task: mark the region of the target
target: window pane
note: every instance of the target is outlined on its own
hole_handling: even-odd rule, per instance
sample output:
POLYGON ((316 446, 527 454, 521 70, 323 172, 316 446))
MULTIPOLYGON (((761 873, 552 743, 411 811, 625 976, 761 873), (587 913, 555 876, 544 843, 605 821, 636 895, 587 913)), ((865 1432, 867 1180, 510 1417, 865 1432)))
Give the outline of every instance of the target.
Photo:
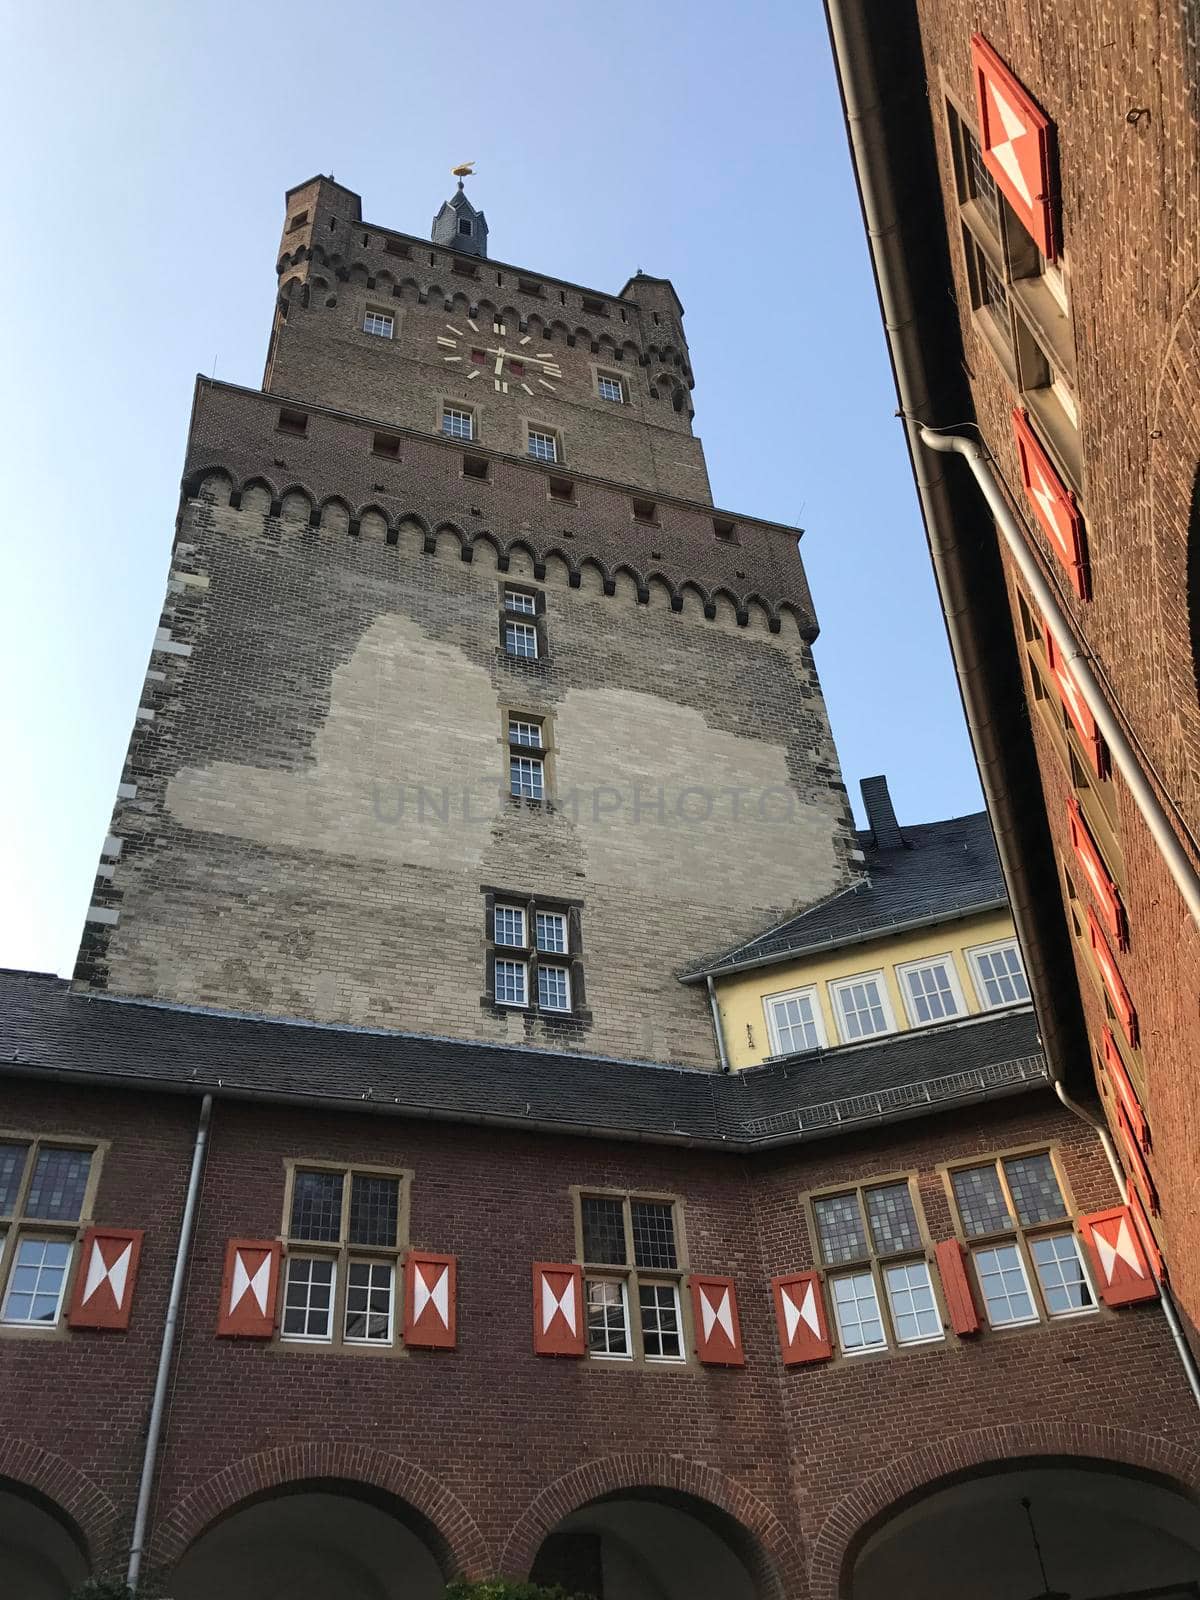
POLYGON ((472 436, 472 419, 471 414, 451 408, 446 408, 443 413, 442 430, 446 436, 459 439, 470 440, 472 436))
POLYGON ((601 376, 598 381, 599 394, 603 399, 620 403, 624 398, 623 388, 620 380, 606 376, 601 376))
POLYGON ((392 1336, 394 1269, 391 1263, 351 1261, 348 1268, 344 1332, 344 1338, 349 1342, 390 1343, 392 1336))
POLYGON ((540 724, 513 718, 509 718, 509 737, 510 743, 536 748, 540 748, 542 744, 542 736, 540 724))
POLYGON ((617 1198, 602 1196, 584 1196, 581 1203, 584 1260, 588 1263, 622 1265, 627 1264, 623 1201, 617 1198))
POLYGON ((58 1319, 73 1245, 62 1241, 23 1238, 19 1241, 3 1309, 3 1321, 52 1326, 58 1319))
POLYGON ((946 962, 936 962, 922 967, 909 969, 905 974, 914 1020, 923 1023, 933 1022, 957 1015, 959 1010, 946 962))
POLYGON ((514 589, 505 589, 505 606, 507 610, 519 613, 531 615, 536 612, 536 600, 534 594, 514 589))
POLYGON ((984 163, 980 145, 972 133, 964 127, 964 133, 968 150, 970 185, 972 196, 983 210, 995 231, 999 234, 999 203, 994 179, 984 163))
POLYGON ((494 911, 494 942, 498 945, 522 948, 525 943, 525 913, 522 908, 509 906, 495 906, 494 911))
POLYGON ((872 1238, 878 1255, 887 1255, 920 1248, 921 1240, 908 1183, 898 1183, 871 1188, 864 1193, 872 1238))
POLYGON ((588 1348, 591 1353, 599 1355, 627 1357, 631 1354, 630 1347, 625 1282, 613 1279, 591 1279, 586 1282, 587 1325, 588 1348))
POLYGON ((541 801, 544 796, 544 766, 541 758, 515 755, 510 757, 510 793, 514 797, 541 801))
POLYGON ((867 978, 849 983, 836 991, 846 1038, 850 1040, 887 1031, 888 1026, 877 979, 867 978))
POLYGON ((327 1341, 331 1338, 334 1279, 334 1262, 327 1258, 289 1257, 282 1331, 285 1336, 327 1341))
POLYGON ((528 624, 510 622, 505 624, 505 645, 507 653, 513 656, 530 659, 535 659, 538 655, 536 626, 528 624))
POLYGON ((921 1261, 891 1266, 885 1269, 884 1277, 897 1339, 901 1344, 943 1337, 941 1318, 937 1309, 927 1262, 921 1261))
POLYGON ((38 1153, 25 1207, 26 1215, 47 1220, 77 1220, 81 1212, 91 1161, 91 1152, 87 1150, 45 1147, 38 1153))
POLYGON ((528 438, 528 454, 535 459, 547 462, 554 462, 556 458, 556 441, 553 435, 534 431, 530 431, 528 438))
POLYGON ((640 1321, 644 1353, 647 1359, 677 1360, 682 1358, 683 1352, 677 1291, 672 1284, 641 1284, 639 1288, 640 1321))
POLYGON ((998 1174, 993 1164, 955 1172, 953 1176, 953 1185, 964 1230, 968 1235, 975 1236, 1011 1228, 1013 1224, 1008 1212, 998 1174))
POLYGON ((344 1175, 339 1172, 309 1171, 297 1170, 294 1180, 290 1234, 293 1238, 326 1242, 339 1242, 341 1230, 341 1215, 344 1175))
POLYGON ((994 1326, 1037 1319, 1017 1247, 1013 1244, 975 1251, 974 1258, 989 1321, 994 1326))
POLYGON ((349 1240, 351 1244, 395 1247, 397 1240, 400 1184, 398 1178, 370 1175, 353 1175, 351 1182, 349 1240))
POLYGON ((869 1255, 857 1194, 852 1194, 823 1198, 813 1202, 823 1261, 830 1265, 861 1259, 869 1255))
POLYGON ((1078 1245, 1073 1232, 1036 1238, 1029 1244, 1050 1316, 1065 1315, 1093 1308, 1096 1302, 1081 1261, 1078 1245))
POLYGON ((674 1229, 672 1204, 634 1200, 631 1206, 635 1264, 639 1266, 660 1269, 673 1269, 678 1266, 674 1229))
POLYGON ((15 1208, 17 1195, 23 1175, 29 1148, 28 1144, 4 1143, 0 1145, 0 1215, 11 1215, 15 1208))
POLYGON ((1050 1156, 1045 1153, 1006 1159, 1003 1165, 1019 1221, 1027 1226, 1057 1219, 1066 1215, 1066 1209, 1050 1156))
POLYGON ((784 1054, 817 1048, 820 1042, 815 1018, 813 997, 807 993, 776 998, 770 1002, 773 1020, 780 1050, 784 1054))
POLYGON ((999 1006, 1029 1000, 1029 991, 1018 946, 1014 943, 998 947, 994 950, 977 952, 975 958, 977 968, 983 987, 986 1003, 990 1006, 999 1006))
POLYGON ((364 320, 364 331, 370 334, 391 338, 394 325, 392 316, 381 313, 368 311, 364 320))
POLYGON ((835 1315, 843 1350, 850 1352, 882 1347, 887 1345, 873 1277, 869 1271, 832 1279, 832 1286, 835 1315))
POLYGON ((498 959, 495 964, 495 998, 498 1003, 523 1006, 527 1004, 527 971, 525 963, 498 959))
POLYGON ((538 912, 536 916, 536 939, 538 950, 553 953, 565 953, 567 949, 567 920, 565 915, 561 913, 538 912))
POLYGON ((537 971, 538 983, 538 1004, 543 1009, 553 1011, 567 1011, 571 1010, 569 974, 567 968, 540 964, 537 971))

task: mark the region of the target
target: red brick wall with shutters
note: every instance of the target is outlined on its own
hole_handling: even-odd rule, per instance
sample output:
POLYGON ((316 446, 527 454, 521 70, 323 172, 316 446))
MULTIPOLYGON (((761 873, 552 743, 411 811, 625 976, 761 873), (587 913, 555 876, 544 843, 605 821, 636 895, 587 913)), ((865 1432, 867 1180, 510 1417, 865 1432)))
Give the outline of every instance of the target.
MULTIPOLYGON (((768 1510, 798 1546, 813 1540, 842 1493, 921 1437, 945 1440, 993 1424, 1123 1426, 1198 1449, 1200 1437, 1161 1313, 1152 1305, 1075 1320, 861 1358, 783 1369, 769 1278, 814 1266, 802 1199, 806 1191, 913 1170, 932 1241, 954 1234, 939 1163, 1031 1144, 1056 1143, 1078 1211, 1100 1211, 1118 1202, 1097 1140, 1044 1092, 1006 1102, 751 1158, 344 1114, 219 1102, 215 1111, 166 1432, 158 1503, 161 1526, 185 1498, 250 1456, 307 1444, 384 1452, 451 1486, 475 1522, 495 1564, 533 1499, 561 1478, 608 1457, 664 1451, 714 1470, 768 1510), (282 1221, 285 1160, 307 1157, 412 1170, 410 1238, 414 1248, 458 1256, 457 1350, 357 1355, 216 1337, 216 1320, 228 1239, 275 1237, 282 1221), (680 1195, 690 1269, 735 1280, 746 1366, 667 1369, 537 1357, 532 1350, 530 1288, 533 1261, 572 1261, 575 1251, 571 1185, 680 1195)), ((5 1086, 6 1124, 112 1137, 96 1217, 147 1231, 130 1333, 33 1341, 0 1337, 0 1356, 14 1379, 0 1388, 0 1431, 71 1460, 111 1498, 128 1524, 197 1106, 193 1100, 54 1090, 9 1079, 5 1086)))
MULTIPOLYGON (((1200 701, 1190 642, 1187 571, 1190 504, 1200 456, 1200 172, 1195 135, 1197 36, 1188 8, 1163 0, 1077 0, 1068 5, 992 0, 917 0, 965 358, 979 426, 1078 638, 1106 680, 1163 801, 1179 810, 1184 847, 1200 861, 1188 832, 1200 836, 1200 701), (1090 599, 1080 599, 1058 566, 1025 498, 1011 417, 1019 398, 971 311, 944 113, 947 94, 976 121, 970 36, 982 33, 1053 122, 1059 157, 1062 229, 1075 335, 1090 599)), ((1200 1315, 1200 1210, 1195 1197, 1195 1150, 1200 1147, 1200 1084, 1194 1070, 1200 1014, 1200 939, 1119 777, 1115 784, 1126 873, 1121 889, 1130 928, 1130 951, 1114 953, 1139 1012, 1168 1265, 1195 1344, 1200 1315)), ((1060 855, 1071 857, 1064 816, 1067 791, 1055 752, 1033 718, 1051 828, 1060 855)), ((1085 974, 1080 985, 1088 1015, 1099 1019, 1092 982, 1085 974)))

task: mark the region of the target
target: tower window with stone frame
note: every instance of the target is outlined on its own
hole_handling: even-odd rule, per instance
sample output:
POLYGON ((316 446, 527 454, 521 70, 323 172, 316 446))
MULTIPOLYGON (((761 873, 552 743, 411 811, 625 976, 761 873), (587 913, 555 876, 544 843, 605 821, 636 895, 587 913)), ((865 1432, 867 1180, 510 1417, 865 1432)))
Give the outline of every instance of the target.
POLYGON ((395 321, 393 313, 368 307, 364 313, 363 331, 367 334, 392 340, 394 333, 395 321))
POLYGON ((540 591, 507 584, 502 588, 500 623, 500 642, 505 655, 515 661, 537 661, 546 655, 544 598, 540 591))
POLYGON ((549 464, 557 463, 561 458, 559 441, 556 433, 547 429, 530 426, 527 431, 527 453, 532 459, 549 464))
POLYGON ((472 411, 458 406, 443 404, 441 430, 446 437, 470 442, 475 437, 474 422, 474 415, 472 411))
POLYGON ((624 404, 627 400, 624 379, 617 375, 603 372, 597 374, 597 389, 600 399, 619 404, 624 404))
POLYGON ((485 910, 488 947, 484 1005, 505 1009, 517 1009, 554 1018, 576 1018, 584 1016, 579 907, 570 903, 485 890, 485 910))

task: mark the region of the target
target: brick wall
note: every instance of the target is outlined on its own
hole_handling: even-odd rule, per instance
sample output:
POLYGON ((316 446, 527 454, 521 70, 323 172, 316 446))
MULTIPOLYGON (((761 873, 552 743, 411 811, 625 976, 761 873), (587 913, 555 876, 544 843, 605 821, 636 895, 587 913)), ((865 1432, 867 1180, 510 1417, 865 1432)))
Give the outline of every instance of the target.
MULTIPOLYGON (((218 1511, 312 1462, 367 1481, 392 1468, 414 1498, 435 1484, 443 1529, 452 1502, 463 1515, 451 1548, 475 1570, 527 1570, 546 1527, 538 1496, 548 1495, 553 1518, 605 1486, 614 1460, 646 1482, 690 1487, 766 1533, 778 1564, 793 1563, 786 1594, 804 1596, 804 1557, 851 1537, 859 1526, 840 1509, 858 1482, 908 1470, 915 1443, 935 1442, 931 1478, 1006 1435, 1031 1440, 1029 1454, 1054 1453, 1070 1436, 1107 1438, 1112 1452, 1195 1448, 1200 1439, 1166 1327, 1155 1306, 1091 1317, 785 1372, 780 1364, 767 1279, 813 1261, 800 1198, 807 1189, 914 1170, 933 1238, 952 1229, 937 1163, 1043 1141, 1055 1144, 1080 1211, 1111 1203, 1112 1183, 1094 1137, 1045 1094, 744 1161, 704 1152, 503 1133, 373 1116, 217 1102, 205 1172, 156 1498, 155 1560, 173 1559, 218 1511), (284 1161, 304 1157, 411 1169, 411 1244, 459 1256, 459 1350, 359 1357, 214 1337, 226 1239, 277 1236, 282 1222, 284 1161), (536 1358, 531 1349, 529 1274, 533 1259, 574 1259, 571 1185, 676 1193, 682 1200, 690 1269, 735 1277, 748 1364, 743 1370, 638 1368, 536 1358)), ((128 1523, 195 1116, 196 1102, 7 1083, 5 1126, 110 1137, 95 1220, 148 1230, 131 1327, 126 1335, 73 1334, 45 1342, 0 1335, 10 1381, 0 1388, 0 1436, 19 1440, 23 1461, 69 1458, 75 1515, 105 1503, 114 1552, 128 1523)))
MULTIPOLYGON (((1188 568, 1190 506, 1200 452, 1200 389, 1196 357, 1200 255, 1200 191, 1195 132, 1196 36, 1187 30, 1186 8, 1163 4, 1089 0, 1067 7, 919 0, 922 32, 966 358, 979 423, 1050 582, 1100 677, 1193 857, 1200 816, 1200 705, 1191 650, 1188 568), (949 93, 975 122, 969 43, 972 31, 981 30, 1055 124, 1059 150, 1063 236, 1075 335, 1079 421, 1092 599, 1082 602, 1066 584, 1024 501, 1009 418, 1017 397, 972 307, 959 231, 944 106, 949 93)), ((1163 1231, 1173 1281, 1193 1329, 1200 1318, 1195 1154, 1200 1118, 1193 1065, 1200 993, 1200 939, 1119 777, 1116 786, 1132 947, 1119 963, 1141 1014, 1154 1165, 1163 1199, 1163 1231)), ((1034 719, 1049 814, 1059 856, 1069 858, 1062 761, 1034 719)), ((1091 974, 1084 970, 1080 989, 1095 1033, 1104 1020, 1091 974)))

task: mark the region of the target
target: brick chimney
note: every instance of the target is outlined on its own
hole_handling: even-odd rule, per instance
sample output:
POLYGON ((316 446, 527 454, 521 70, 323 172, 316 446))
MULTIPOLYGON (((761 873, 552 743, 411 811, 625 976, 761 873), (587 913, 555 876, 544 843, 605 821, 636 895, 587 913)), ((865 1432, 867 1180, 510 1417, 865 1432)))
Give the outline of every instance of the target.
POLYGON ((873 846, 879 850, 899 849, 908 847, 898 823, 890 794, 886 774, 860 779, 860 789, 866 813, 873 846))

